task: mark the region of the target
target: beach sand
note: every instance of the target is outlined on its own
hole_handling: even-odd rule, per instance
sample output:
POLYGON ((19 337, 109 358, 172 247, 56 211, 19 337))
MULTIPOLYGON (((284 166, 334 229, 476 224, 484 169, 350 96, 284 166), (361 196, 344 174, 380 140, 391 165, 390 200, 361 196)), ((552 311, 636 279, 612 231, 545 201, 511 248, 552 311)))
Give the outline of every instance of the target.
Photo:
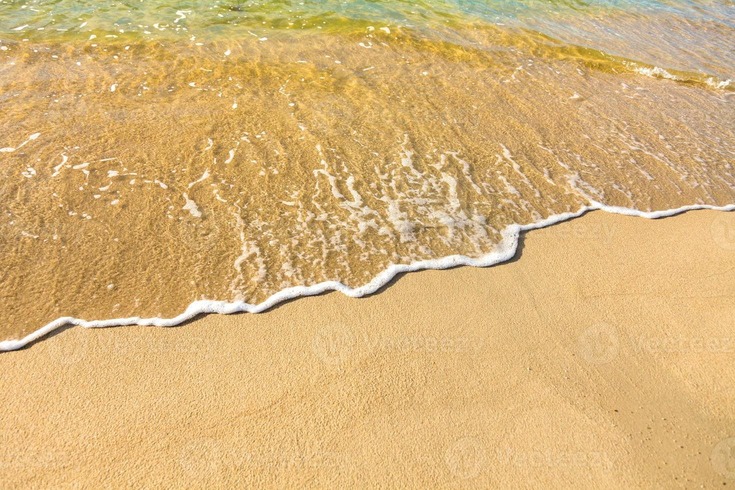
POLYGON ((130 327, 106 329, 70 328, 24 350, 1 354, 0 477, 3 487, 148 486, 394 487, 658 487, 735 485, 735 213, 697 211, 657 221, 595 212, 575 220, 526 234, 516 260, 487 269, 466 268, 408 274, 370 298, 352 299, 336 293, 289 302, 263 315, 207 316, 177 328, 130 327))

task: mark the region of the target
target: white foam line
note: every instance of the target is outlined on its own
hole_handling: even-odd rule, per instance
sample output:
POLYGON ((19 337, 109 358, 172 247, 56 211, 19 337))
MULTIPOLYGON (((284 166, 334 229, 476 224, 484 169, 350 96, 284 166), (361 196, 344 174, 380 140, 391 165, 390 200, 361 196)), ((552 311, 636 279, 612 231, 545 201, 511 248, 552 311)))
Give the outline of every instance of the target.
POLYGON ((653 219, 671 216, 693 210, 735 211, 735 204, 718 207, 710 205, 693 205, 662 211, 644 212, 629 208, 608 206, 591 200, 591 205, 582 207, 579 211, 555 215, 543 220, 527 225, 510 225, 502 233, 502 240, 493 252, 478 258, 472 258, 461 255, 448 256, 438 259, 419 261, 409 264, 393 264, 372 279, 369 283, 357 288, 351 288, 336 281, 330 281, 311 286, 297 286, 282 290, 258 304, 204 300, 199 300, 190 304, 184 312, 174 318, 146 318, 136 317, 89 321, 71 317, 61 317, 19 340, 7 340, 0 342, 0 352, 17 350, 39 339, 60 328, 74 325, 86 328, 98 328, 135 325, 146 326, 172 327, 192 319, 198 315, 207 314, 261 313, 285 301, 300 297, 317 295, 329 291, 338 291, 350 297, 360 297, 373 294, 388 283, 398 274, 431 269, 436 270, 462 266, 487 267, 507 261, 514 257, 517 249, 520 233, 549 226, 578 217, 590 211, 599 210, 611 213, 653 219))

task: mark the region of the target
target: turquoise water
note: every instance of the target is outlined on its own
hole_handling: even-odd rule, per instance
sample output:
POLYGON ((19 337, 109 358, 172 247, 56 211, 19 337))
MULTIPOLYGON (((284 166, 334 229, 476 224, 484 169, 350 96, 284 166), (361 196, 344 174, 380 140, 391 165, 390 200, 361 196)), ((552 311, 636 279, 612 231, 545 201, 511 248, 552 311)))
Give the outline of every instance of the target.
POLYGON ((318 32, 361 32, 368 27, 397 29, 427 38, 442 37, 460 45, 468 42, 463 31, 498 26, 539 33, 561 43, 591 48, 609 54, 667 68, 705 73, 725 79, 731 76, 735 65, 735 4, 728 0, 691 1, 683 0, 657 1, 629 1, 613 0, 589 2, 572 0, 414 1, 218 1, 140 1, 40 0, 32 1, 0 0, 0 40, 87 39, 91 36, 114 38, 179 39, 194 42, 203 40, 279 36, 295 31, 318 32))

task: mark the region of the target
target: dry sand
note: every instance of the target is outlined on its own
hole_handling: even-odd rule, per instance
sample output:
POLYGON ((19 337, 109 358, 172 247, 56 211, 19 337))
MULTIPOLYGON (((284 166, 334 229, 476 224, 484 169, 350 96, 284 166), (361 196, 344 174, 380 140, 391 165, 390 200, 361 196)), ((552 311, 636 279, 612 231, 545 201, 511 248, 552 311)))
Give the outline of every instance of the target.
POLYGON ((496 487, 501 486, 630 487, 735 485, 735 214, 701 211, 655 221, 596 213, 525 236, 519 259, 493 268, 422 272, 405 276, 380 294, 356 301, 335 293, 291 302, 263 315, 210 316, 177 328, 70 329, 25 350, 1 355, 0 478, 3 487, 82 486, 229 486, 246 484, 285 487, 496 487))

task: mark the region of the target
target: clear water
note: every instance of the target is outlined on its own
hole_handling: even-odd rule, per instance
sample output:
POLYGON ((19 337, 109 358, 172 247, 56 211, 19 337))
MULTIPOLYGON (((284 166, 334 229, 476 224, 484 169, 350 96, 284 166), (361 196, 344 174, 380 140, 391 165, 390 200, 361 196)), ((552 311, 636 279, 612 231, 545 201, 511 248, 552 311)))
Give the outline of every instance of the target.
POLYGON ((735 203, 735 87, 735 4, 731 1, 544 1, 170 2, 14 1, 0 1, 0 338, 18 338, 62 317, 92 320, 138 317, 172 318, 198 299, 257 305, 283 289, 335 281, 356 289, 391 267, 457 255, 480 259, 496 251, 508 226, 535 223, 594 204, 654 212, 691 205, 723 206, 735 203))

